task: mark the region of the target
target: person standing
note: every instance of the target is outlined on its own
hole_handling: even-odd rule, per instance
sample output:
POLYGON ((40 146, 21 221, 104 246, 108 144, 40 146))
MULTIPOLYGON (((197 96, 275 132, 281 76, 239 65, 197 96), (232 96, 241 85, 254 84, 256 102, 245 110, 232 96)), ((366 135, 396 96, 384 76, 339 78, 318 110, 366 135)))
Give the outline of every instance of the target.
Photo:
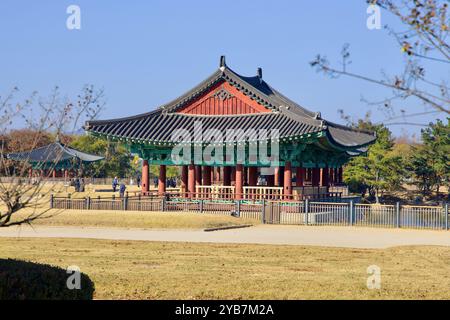
POLYGON ((121 182, 119 189, 120 197, 123 198, 125 193, 126 187, 124 183, 125 182, 121 182))
POLYGON ((81 192, 85 192, 85 183, 84 178, 82 178, 80 179, 79 190, 81 192))
POLYGON ((75 192, 80 192, 80 182, 79 178, 76 178, 74 182, 75 192))
POLYGON ((138 188, 142 187, 140 186, 141 180, 141 179, 139 175, 136 177, 136 180, 138 188))
POLYGON ((116 192, 117 187, 118 183, 118 179, 117 176, 113 179, 112 186, 113 192, 116 192))

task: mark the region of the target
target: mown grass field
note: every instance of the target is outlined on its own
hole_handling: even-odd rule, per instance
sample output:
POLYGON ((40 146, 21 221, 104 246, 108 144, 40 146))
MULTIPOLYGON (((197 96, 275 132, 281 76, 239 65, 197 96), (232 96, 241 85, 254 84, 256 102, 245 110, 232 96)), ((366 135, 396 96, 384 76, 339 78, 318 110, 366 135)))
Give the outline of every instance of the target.
POLYGON ((399 247, 381 250, 376 250, 291 246, 142 242, 138 241, 118 241, 79 239, 54 239, 2 238, 0 242, 0 258, 12 258, 52 264, 65 268, 70 265, 77 265, 96 283, 95 299, 102 299, 450 299, 450 249, 443 247, 399 247), (366 285, 367 277, 367 267, 374 264, 381 268, 381 290, 369 290, 366 285))
MULTIPOLYGON (((149 212, 127 211, 90 211, 53 209, 46 212, 41 219, 33 221, 33 225, 62 226, 99 227, 133 228, 154 229, 200 229, 226 226, 244 224, 258 224, 258 221, 221 215, 169 212, 149 212)), ((18 219, 26 217, 30 213, 29 209, 17 213, 14 219, 18 219)))

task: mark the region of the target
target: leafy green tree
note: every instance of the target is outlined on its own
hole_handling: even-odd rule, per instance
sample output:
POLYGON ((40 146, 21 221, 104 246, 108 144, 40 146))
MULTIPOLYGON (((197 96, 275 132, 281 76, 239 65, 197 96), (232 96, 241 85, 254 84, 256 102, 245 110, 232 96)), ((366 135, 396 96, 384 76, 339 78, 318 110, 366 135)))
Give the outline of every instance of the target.
MULTIPOLYGON (((177 177, 180 175, 179 170, 180 169, 176 166, 167 166, 166 177, 168 178, 172 178, 177 177)), ((158 177, 159 175, 159 165, 151 165, 150 168, 150 172, 152 176, 154 176, 158 177)))
POLYGON ((118 143, 112 142, 108 142, 107 140, 88 135, 82 135, 74 138, 71 144, 73 147, 81 151, 106 157, 103 161, 101 161, 87 165, 84 169, 85 175, 96 177, 112 177, 116 176, 121 177, 125 177, 130 175, 134 175, 132 163, 132 158, 126 147, 118 143))
POLYGON ((375 125, 366 121, 360 121, 357 127, 376 131, 377 135, 377 139, 375 143, 369 147, 365 156, 359 156, 351 159, 344 169, 344 180, 349 186, 352 191, 360 192, 364 196, 367 190, 369 194, 378 204, 381 196, 387 191, 393 191, 401 189, 406 173, 403 160, 401 156, 393 152, 394 140, 389 129, 381 125, 375 125))
POLYGON ((430 123, 428 127, 421 130, 421 135, 423 144, 413 148, 413 152, 410 161, 410 168, 413 173, 413 180, 421 190, 424 195, 429 195, 434 188, 439 198, 441 185, 449 187, 450 181, 450 118, 447 118, 447 124, 440 120, 435 123, 430 123))

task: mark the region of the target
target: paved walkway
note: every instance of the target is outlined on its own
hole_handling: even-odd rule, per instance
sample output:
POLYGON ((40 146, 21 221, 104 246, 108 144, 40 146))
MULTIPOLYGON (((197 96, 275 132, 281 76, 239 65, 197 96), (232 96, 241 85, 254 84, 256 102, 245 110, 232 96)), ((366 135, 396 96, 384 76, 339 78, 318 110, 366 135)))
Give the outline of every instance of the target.
POLYGON ((221 231, 207 232, 200 230, 154 230, 107 228, 65 227, 27 226, 4 228, 0 228, 0 237, 31 237, 64 238, 84 238, 118 240, 168 241, 181 242, 243 243, 256 244, 303 245, 362 248, 384 248, 403 245, 433 245, 450 246, 450 232, 440 231, 407 230, 401 229, 385 229, 350 227, 330 227, 261 225, 254 227, 221 231))

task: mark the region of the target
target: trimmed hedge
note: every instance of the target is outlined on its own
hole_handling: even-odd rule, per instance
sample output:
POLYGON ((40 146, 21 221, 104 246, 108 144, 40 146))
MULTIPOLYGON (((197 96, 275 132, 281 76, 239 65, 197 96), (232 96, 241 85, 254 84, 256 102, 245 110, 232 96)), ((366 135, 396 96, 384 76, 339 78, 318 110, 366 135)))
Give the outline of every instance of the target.
POLYGON ((81 288, 71 290, 67 288, 67 280, 70 275, 65 269, 49 265, 10 259, 0 259, 0 300, 89 300, 93 298, 93 294, 95 290, 94 284, 86 274, 81 273, 81 288))

